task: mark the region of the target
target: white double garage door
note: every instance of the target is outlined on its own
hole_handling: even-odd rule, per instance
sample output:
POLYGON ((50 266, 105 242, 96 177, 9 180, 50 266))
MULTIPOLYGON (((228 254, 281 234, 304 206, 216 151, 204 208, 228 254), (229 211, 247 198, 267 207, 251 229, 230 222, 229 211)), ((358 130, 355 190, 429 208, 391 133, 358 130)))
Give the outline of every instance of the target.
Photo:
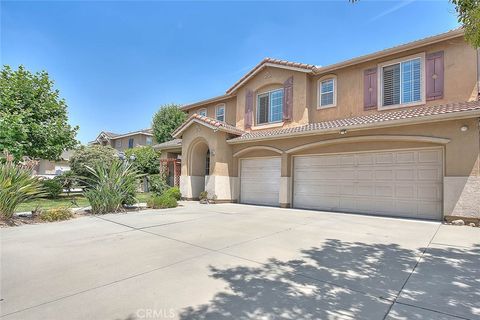
MULTIPOLYGON (((409 217, 440 220, 442 216, 443 172, 443 153, 441 148, 429 148, 425 149, 414 149, 368 152, 293 156, 292 206, 299 208, 409 217)), ((241 180, 240 201, 244 203, 279 206, 281 158, 271 158, 241 159, 241 180)))

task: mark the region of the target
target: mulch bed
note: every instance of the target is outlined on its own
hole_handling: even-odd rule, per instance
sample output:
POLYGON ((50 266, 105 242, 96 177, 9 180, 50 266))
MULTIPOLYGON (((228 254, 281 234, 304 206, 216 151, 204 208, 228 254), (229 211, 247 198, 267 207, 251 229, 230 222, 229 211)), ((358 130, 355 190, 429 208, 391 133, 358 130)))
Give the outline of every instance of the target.
MULTIPOLYGON (((33 224, 46 223, 50 223, 49 221, 45 221, 40 218, 40 214, 32 211, 32 214, 18 215, 14 215, 11 219, 7 220, 0 217, 0 228, 3 228, 19 226, 33 224)), ((145 207, 124 207, 119 211, 113 213, 117 214, 132 213, 141 211, 149 208, 145 207)), ((93 214, 88 210, 77 209, 74 213, 72 218, 69 220, 84 216, 93 216, 96 214, 93 214)), ((57 220, 53 222, 58 222, 57 220)))

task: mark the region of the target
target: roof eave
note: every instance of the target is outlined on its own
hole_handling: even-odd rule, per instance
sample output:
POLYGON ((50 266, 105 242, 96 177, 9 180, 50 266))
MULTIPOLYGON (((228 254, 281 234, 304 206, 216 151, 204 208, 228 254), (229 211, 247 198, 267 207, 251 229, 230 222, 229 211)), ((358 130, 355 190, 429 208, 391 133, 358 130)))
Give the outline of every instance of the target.
POLYGON ((323 67, 319 67, 315 69, 314 74, 317 75, 326 73, 335 70, 347 67, 354 65, 371 61, 377 59, 383 58, 393 54, 399 53, 410 50, 420 47, 463 36, 465 31, 462 29, 456 29, 441 34, 428 37, 424 39, 414 41, 401 45, 379 51, 348 60, 323 67))
POLYGON ((180 111, 181 110, 185 111, 193 108, 198 107, 217 102, 219 102, 227 100, 233 97, 232 95, 226 94, 224 95, 215 97, 208 99, 203 100, 193 103, 185 105, 180 107, 180 111))
POLYGON ((324 134, 338 133, 342 130, 352 131, 356 131, 381 128, 408 125, 413 125, 423 123, 430 123, 451 120, 455 120, 480 117, 480 110, 468 110, 470 111, 455 112, 446 114, 426 116, 415 119, 410 118, 397 120, 392 120, 373 123, 340 127, 329 129, 321 129, 302 132, 288 133, 262 137, 232 141, 236 138, 227 141, 228 144, 238 144, 262 141, 276 140, 280 139, 300 137, 324 134))

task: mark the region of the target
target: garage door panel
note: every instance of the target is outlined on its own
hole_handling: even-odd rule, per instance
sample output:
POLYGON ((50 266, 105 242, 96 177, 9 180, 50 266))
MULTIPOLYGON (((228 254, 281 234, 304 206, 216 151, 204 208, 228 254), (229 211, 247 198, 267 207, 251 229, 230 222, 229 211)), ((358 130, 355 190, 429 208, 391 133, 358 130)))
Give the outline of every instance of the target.
POLYGON ((422 168, 418 168, 417 173, 418 180, 429 181, 437 181, 441 178, 442 174, 440 168, 430 168, 420 167, 422 168))
POLYGON ((416 172, 415 168, 400 168, 402 169, 397 169, 395 172, 395 179, 400 181, 403 180, 414 180, 416 176, 416 172))
POLYGON ((308 156, 298 156, 294 158, 293 189, 293 206, 305 208, 327 210, 336 210, 397 216, 416 217, 432 219, 441 219, 443 179, 443 160, 442 149, 415 149, 407 150, 308 156))
POLYGON ((412 199, 416 198, 417 190, 417 189, 416 185, 398 185, 397 183, 395 190, 395 197, 397 198, 412 199))
POLYGON ((241 190, 240 199, 242 203, 279 206, 279 194, 281 170, 280 168, 281 158, 259 158, 257 159, 241 159, 240 186, 241 190))
POLYGON ((418 154, 418 162, 423 164, 424 163, 431 163, 436 164, 441 161, 442 157, 441 151, 439 150, 430 150, 426 151, 419 151, 418 154))
POLYGON ((394 186, 392 185, 378 185, 378 183, 375 187, 375 195, 378 197, 387 197, 394 198, 395 190, 394 186))
POLYGON ((416 162, 416 153, 413 151, 407 151, 405 152, 398 152, 396 155, 396 163, 399 164, 411 164, 416 162))
POLYGON ((390 164, 390 165, 394 163, 394 160, 395 156, 393 152, 390 152, 386 153, 377 153, 375 156, 375 164, 390 164))

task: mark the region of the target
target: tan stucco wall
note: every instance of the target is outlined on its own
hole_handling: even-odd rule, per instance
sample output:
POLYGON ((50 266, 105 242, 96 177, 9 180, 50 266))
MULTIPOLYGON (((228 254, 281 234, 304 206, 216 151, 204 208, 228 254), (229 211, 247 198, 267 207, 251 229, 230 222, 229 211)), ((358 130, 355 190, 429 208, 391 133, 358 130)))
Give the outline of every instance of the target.
MULTIPOLYGON (((335 134, 309 136, 283 139, 277 140, 247 143, 239 145, 233 145, 233 152, 235 153, 247 147, 262 145, 277 148, 283 151, 306 144, 325 140, 369 135, 414 135, 452 139, 449 143, 445 145, 445 176, 461 176, 480 175, 479 145, 480 143, 478 118, 470 119, 438 122, 433 123, 368 130, 350 131, 345 135, 335 134), (461 132, 459 127, 466 125, 470 128, 467 132, 461 132)), ((346 144, 340 143, 333 145, 319 147, 315 147, 293 153, 294 154, 337 153, 343 152, 375 150, 388 149, 398 149, 416 147, 434 146, 434 144, 422 142, 378 142, 372 142, 350 143, 346 144)), ((259 150, 240 155, 243 157, 253 157, 274 155, 272 151, 259 150)), ((285 167, 282 171, 282 175, 288 176, 290 168, 285 167)))
POLYGON ((193 154, 193 158, 191 158, 193 149, 191 149, 193 145, 200 141, 208 145, 211 154, 210 167, 210 175, 227 176, 231 176, 233 171, 232 164, 233 159, 232 154, 232 147, 226 143, 227 137, 226 133, 219 131, 215 132, 211 129, 199 124, 192 124, 184 133, 182 137, 182 175, 192 175, 192 169, 200 163, 200 166, 204 165, 204 154, 198 155, 193 154), (188 164, 190 160, 192 163, 188 164))
POLYGON ((197 113, 202 109, 207 109, 207 116, 211 118, 216 118, 216 107, 222 104, 226 105, 225 106, 225 122, 232 125, 236 126, 236 110, 237 106, 236 101, 236 97, 231 98, 223 101, 205 105, 203 106, 193 108, 188 110, 188 117, 195 113, 197 113))
POLYGON ((368 111, 363 111, 363 74, 364 70, 377 67, 378 64, 399 58, 406 57, 423 52, 427 54, 444 50, 444 99, 435 100, 426 102, 427 105, 439 105, 450 102, 458 102, 470 100, 475 100, 477 95, 477 82, 476 65, 477 55, 476 51, 461 38, 455 39, 420 48, 369 62, 345 68, 332 72, 309 78, 309 82, 312 89, 309 93, 309 99, 308 104, 310 112, 310 122, 317 122, 365 114, 381 112, 376 110, 368 111), (337 106, 332 108, 323 109, 317 110, 317 84, 318 80, 327 75, 335 75, 337 78, 337 106))
MULTIPOLYGON (((284 127, 296 126, 296 125, 308 123, 307 96, 307 75, 302 72, 287 70, 278 68, 266 67, 251 79, 237 91, 237 127, 244 129, 245 103, 246 92, 251 89, 254 93, 253 127, 256 121, 257 102, 256 95, 260 93, 274 89, 283 87, 283 83, 290 77, 293 76, 293 103, 294 107, 293 114, 293 121, 285 123, 284 127)), ((259 126, 255 129, 262 130, 262 126, 259 126)))
MULTIPOLYGON (((444 65, 445 69, 444 84, 444 98, 426 102, 427 105, 438 105, 451 102, 458 102, 476 99, 478 93, 477 82, 477 52, 461 37, 426 46, 378 59, 314 76, 307 75, 306 73, 280 68, 266 67, 240 87, 232 98, 221 102, 226 104, 226 118, 228 123, 235 125, 239 128, 244 129, 245 104, 245 95, 248 89, 255 91, 254 104, 254 121, 252 130, 272 129, 265 126, 255 126, 256 116, 256 94, 273 89, 283 87, 283 83, 290 77, 294 77, 293 106, 294 104, 293 121, 284 123, 283 127, 289 127, 307 123, 311 123, 360 115, 384 112, 376 110, 363 111, 363 74, 364 70, 376 67, 381 63, 421 53, 427 54, 444 50, 444 65), (329 75, 336 75, 337 101, 336 107, 324 109, 317 109, 317 103, 318 80, 329 75)), ((207 108, 207 116, 215 118, 215 106, 220 103, 213 103, 188 110, 189 116, 203 108, 207 108)))

